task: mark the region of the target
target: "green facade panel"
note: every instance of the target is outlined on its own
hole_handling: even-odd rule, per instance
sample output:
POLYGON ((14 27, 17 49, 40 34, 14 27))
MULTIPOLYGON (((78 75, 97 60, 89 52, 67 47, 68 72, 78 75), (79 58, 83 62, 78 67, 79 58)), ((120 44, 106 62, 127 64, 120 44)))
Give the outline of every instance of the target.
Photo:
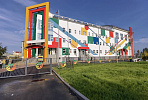
POLYGON ((33 35, 32 40, 36 40, 36 21, 37 13, 35 13, 33 19, 33 35))
POLYGON ((105 36, 105 30, 103 29, 101 29, 101 36, 105 36))
POLYGON ((62 55, 70 55, 69 50, 71 48, 64 48, 63 46, 62 51, 62 55))
POLYGON ((115 48, 114 46, 114 49, 112 45, 110 48, 110 52, 112 52, 115 48))
POLYGON ((123 49, 127 49, 128 46, 130 46, 130 42, 128 42, 126 47, 125 45, 123 48, 123 49))
POLYGON ((32 49, 32 57, 35 57, 35 49, 32 49))
POLYGON ((59 20, 54 18, 49 18, 52 20, 59 25, 59 20))
POLYGON ((89 36, 88 37, 88 42, 89 44, 93 44, 93 37, 89 36))

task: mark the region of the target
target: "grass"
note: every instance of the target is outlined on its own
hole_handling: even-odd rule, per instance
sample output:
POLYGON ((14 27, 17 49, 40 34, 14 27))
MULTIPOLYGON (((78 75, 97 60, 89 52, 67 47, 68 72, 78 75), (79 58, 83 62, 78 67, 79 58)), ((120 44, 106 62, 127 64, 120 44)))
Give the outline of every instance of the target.
POLYGON ((138 63, 130 62, 123 62, 119 63, 115 63, 95 64, 78 64, 74 66, 74 69, 67 68, 59 69, 56 67, 53 68, 63 79, 80 92, 91 100, 148 100, 148 62, 136 62, 138 63))

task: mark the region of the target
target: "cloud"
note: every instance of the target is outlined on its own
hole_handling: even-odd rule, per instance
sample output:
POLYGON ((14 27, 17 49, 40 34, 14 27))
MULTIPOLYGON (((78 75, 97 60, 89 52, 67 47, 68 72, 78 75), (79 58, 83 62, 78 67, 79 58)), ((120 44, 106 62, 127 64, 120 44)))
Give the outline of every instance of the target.
MULTIPOLYGON (((20 33, 17 34, 13 31, 0 30, 0 44, 1 42, 3 46, 7 46, 8 50, 7 52, 18 51, 22 50, 21 49, 21 41, 25 40, 24 39, 24 35, 20 35, 20 33)), ((20 32, 22 32, 21 30, 20 32)))
POLYGON ((137 41, 134 41, 134 43, 148 43, 148 38, 142 38, 137 41))
POLYGON ((23 40, 23 36, 22 36, 18 34, 14 34, 14 32, 12 32, 4 30, 0 30, 0 34, 1 32, 0 37, 1 42, 7 42, 9 46, 10 45, 15 44, 15 45, 22 41, 23 40))
POLYGON ((21 4, 25 6, 29 6, 37 4, 36 2, 29 0, 31 1, 27 0, 13 0, 16 2, 21 4))
POLYGON ((1 25, 0 23, 0 29, 7 28, 23 28, 24 27, 24 23, 22 21, 24 20, 23 16, 19 13, 17 13, 19 12, 15 13, 12 11, 2 8, 0 8, 0 13, 1 11, 0 16, 0 21, 1 25))
POLYGON ((23 29, 24 30, 15 31, 15 33, 22 35, 26 34, 25 33, 25 30, 23 29))
POLYGON ((11 21, 12 21, 12 20, 6 17, 0 15, 0 20, 11 21))

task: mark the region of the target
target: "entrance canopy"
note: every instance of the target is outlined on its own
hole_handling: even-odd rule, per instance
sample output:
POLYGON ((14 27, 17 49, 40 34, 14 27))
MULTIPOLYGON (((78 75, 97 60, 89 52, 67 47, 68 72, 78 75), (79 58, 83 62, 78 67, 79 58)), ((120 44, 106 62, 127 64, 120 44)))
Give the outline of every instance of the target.
POLYGON ((32 48, 32 49, 37 48, 45 48, 45 46, 41 45, 29 45, 25 47, 25 49, 32 48))
POLYGON ((89 47, 78 47, 78 49, 89 49, 89 47))

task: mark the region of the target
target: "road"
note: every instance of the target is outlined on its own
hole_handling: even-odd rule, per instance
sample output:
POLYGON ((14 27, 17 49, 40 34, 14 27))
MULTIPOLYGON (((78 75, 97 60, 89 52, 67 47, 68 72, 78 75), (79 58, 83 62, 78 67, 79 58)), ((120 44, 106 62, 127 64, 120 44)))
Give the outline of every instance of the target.
POLYGON ((0 100, 78 100, 76 96, 62 83, 63 82, 58 79, 55 74, 51 75, 49 74, 45 74, 43 75, 39 75, 29 76, 13 78, 4 79, 0 79, 0 100))

